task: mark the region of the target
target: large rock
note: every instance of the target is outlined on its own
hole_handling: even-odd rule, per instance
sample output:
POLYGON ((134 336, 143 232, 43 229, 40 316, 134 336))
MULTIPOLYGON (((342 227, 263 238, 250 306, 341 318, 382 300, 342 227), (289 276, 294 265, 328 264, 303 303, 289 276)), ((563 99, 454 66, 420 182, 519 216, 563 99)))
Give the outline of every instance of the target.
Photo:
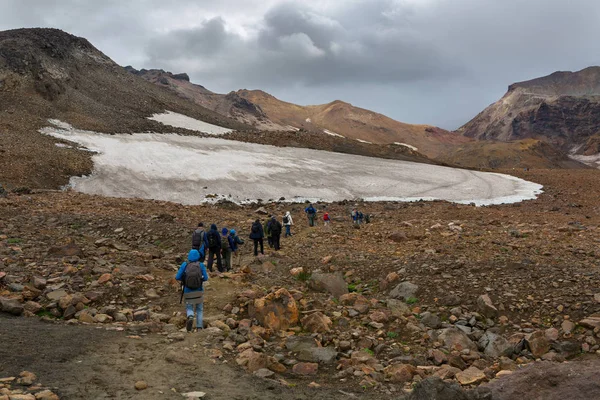
POLYGON ((286 349, 292 352, 299 352, 305 349, 315 348, 319 346, 316 340, 311 336, 298 336, 294 335, 287 337, 285 345, 286 349))
POLYGON ((14 299, 0 298, 0 309, 2 312, 18 316, 22 314, 24 310, 23 306, 18 300, 14 299))
POLYGON ((249 372, 254 372, 260 369, 267 368, 268 364, 268 356, 265 354, 256 352, 252 349, 247 349, 239 355, 236 360, 237 364, 244 367, 249 372))
POLYGON ((306 331, 313 333, 325 333, 330 331, 332 323, 331 319, 319 311, 306 316, 301 320, 302 326, 306 331))
POLYGON ((442 330, 438 332, 437 338, 443 342, 445 347, 450 350, 456 350, 461 351, 467 349, 474 351, 478 350, 477 346, 465 333, 458 329, 454 328, 447 328, 442 330))
POLYGON ((386 367, 384 371, 387 379, 394 383, 406 383, 412 381, 413 377, 416 373, 415 367, 409 364, 397 364, 386 367))
POLYGON ((302 362, 293 366, 292 370, 294 374, 301 375, 315 375, 318 371, 318 364, 316 363, 308 363, 302 362))
POLYGON ((262 298, 255 300, 253 306, 250 311, 251 316, 254 317, 266 328, 274 330, 285 330, 298 323, 299 313, 296 301, 293 297, 287 290, 282 288, 262 298))
POLYGON ((68 294, 65 290, 61 289, 60 290, 56 290, 48 293, 46 296, 50 301, 57 301, 68 294))
POLYGON ((579 321, 579 325, 589 329, 593 329, 597 328, 600 329, 600 316, 590 316, 590 317, 583 319, 579 321))
POLYGON ((490 332, 486 332, 479 340, 479 346, 488 357, 497 358, 501 356, 510 356, 513 351, 513 347, 505 338, 500 335, 490 332))
POLYGON ((391 312, 394 317, 408 316, 412 315, 412 311, 408 305, 404 302, 400 300, 394 299, 388 299, 386 302, 388 308, 391 312))
POLYGON ((479 312, 483 315, 488 318, 493 318, 497 317, 498 312, 497 308, 493 304, 491 298, 487 295, 480 295, 477 300, 477 305, 479 312))
POLYGON ((470 400, 462 387, 456 383, 450 382, 446 382, 438 377, 430 377, 418 383, 406 399, 407 400, 470 400))
POLYGON ((310 288, 316 291, 329 293, 338 298, 343 295, 348 293, 348 288, 343 276, 341 272, 333 273, 323 273, 319 271, 316 271, 312 273, 309 283, 310 288))
POLYGON ((529 348, 534 357, 538 358, 547 353, 550 349, 550 345, 549 341, 546 336, 544 331, 537 331, 533 333, 527 340, 529 348))
POLYGON ((415 297, 419 287, 411 282, 406 281, 399 284, 393 289, 389 292, 389 297, 393 299, 406 299, 415 297))
POLYGON ((479 369, 472 366, 456 374, 456 378, 458 382, 462 385, 469 385, 481 382, 486 379, 485 373, 479 369))
POLYGON ((299 352, 297 358, 302 361, 315 362, 315 363, 330 364, 334 363, 337 357, 337 351, 332 347, 313 347, 303 349, 299 352))

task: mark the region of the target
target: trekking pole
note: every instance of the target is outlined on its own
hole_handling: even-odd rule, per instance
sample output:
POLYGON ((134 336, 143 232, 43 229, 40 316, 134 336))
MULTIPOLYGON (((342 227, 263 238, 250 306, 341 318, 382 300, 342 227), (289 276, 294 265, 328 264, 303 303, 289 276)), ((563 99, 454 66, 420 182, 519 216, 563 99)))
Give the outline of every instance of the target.
POLYGON ((184 296, 184 286, 182 283, 181 290, 180 304, 182 304, 182 303, 184 296))

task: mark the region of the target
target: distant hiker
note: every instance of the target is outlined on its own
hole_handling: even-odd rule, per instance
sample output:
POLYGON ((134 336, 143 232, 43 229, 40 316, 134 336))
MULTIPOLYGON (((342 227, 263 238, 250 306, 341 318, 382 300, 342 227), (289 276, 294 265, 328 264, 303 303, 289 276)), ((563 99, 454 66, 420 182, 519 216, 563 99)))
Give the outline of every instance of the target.
POLYGON ((222 250, 221 250, 223 258, 224 266, 224 271, 231 271, 231 259, 233 244, 233 239, 229 235, 229 231, 227 228, 223 228, 222 231, 221 244, 222 242, 222 250))
POLYGON ((324 225, 327 227, 329 227, 330 223, 330 217, 328 213, 329 212, 325 212, 323 217, 324 225))
POLYGON ((358 211, 358 223, 361 224, 363 223, 364 216, 362 212, 360 211, 358 211))
POLYGON ((206 233, 204 229, 204 225, 202 221, 198 225, 197 229, 195 229, 192 235, 192 249, 198 250, 202 255, 201 260, 203 263, 207 246, 206 237, 206 233))
POLYGON ((285 237, 292 236, 291 229, 292 224, 293 226, 293 220, 291 215, 289 211, 288 210, 283 218, 283 224, 285 227, 286 232, 285 233, 285 237))
POLYGON ((176 279, 182 283, 182 297, 185 301, 187 318, 186 325, 186 331, 191 332, 193 328, 194 314, 196 317, 196 326, 197 330, 203 329, 203 304, 204 296, 203 282, 208 281, 208 275, 204 264, 200 261, 203 256, 202 251, 191 249, 188 255, 188 261, 182 263, 176 275, 176 279))
POLYGON ((270 228, 273 216, 270 217, 272 218, 267 219, 264 224, 263 229, 265 236, 266 236, 269 247, 273 248, 273 243, 271 230, 270 228))
POLYGON ((236 264, 239 266, 241 258, 241 253, 237 250, 239 250, 239 245, 244 244, 244 242, 237 234, 235 229, 231 229, 230 232, 229 237, 233 240, 231 241, 232 245, 232 250, 233 254, 237 254, 238 255, 236 264))
POLYGON ((351 213, 351 217, 352 219, 354 224, 358 224, 359 222, 359 214, 357 210, 355 209, 353 209, 351 213))
POLYGON ((372 216, 370 214, 366 214, 365 217, 365 223, 369 224, 371 221, 372 216))
POLYGON ((263 241, 264 235, 263 227, 261 224, 260 219, 256 219, 251 228, 251 232, 249 236, 254 242, 254 256, 258 256, 257 248, 260 243, 260 253, 264 255, 264 245, 263 241))
POLYGON ((270 227, 270 233, 271 231, 273 245, 276 251, 280 250, 280 238, 282 231, 282 227, 281 223, 277 220, 275 216, 273 216, 271 220, 270 227))
POLYGON ((309 205, 305 210, 305 212, 307 215, 309 223, 309 226, 314 227, 315 225, 315 219, 317 211, 313 206, 314 205, 310 204, 309 205))
POLYGON ((217 268, 219 272, 223 272, 223 268, 221 254, 222 243, 221 242, 221 237, 217 229, 216 224, 212 224, 210 231, 206 235, 207 239, 206 239, 208 251, 208 269, 213 273, 213 262, 216 255, 217 261, 217 268))

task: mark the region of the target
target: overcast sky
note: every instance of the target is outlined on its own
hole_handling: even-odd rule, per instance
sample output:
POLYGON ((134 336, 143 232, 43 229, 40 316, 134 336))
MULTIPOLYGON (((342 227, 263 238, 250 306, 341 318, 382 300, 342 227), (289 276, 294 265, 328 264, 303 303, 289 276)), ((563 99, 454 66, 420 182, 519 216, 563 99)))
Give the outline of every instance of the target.
POLYGON ((404 122, 433 124, 448 129, 457 128, 504 94, 508 84, 549 74, 557 70, 578 70, 591 65, 600 65, 600 0, 269 0, 128 0, 1 0, 0 30, 24 27, 56 27, 85 38, 121 65, 132 65, 137 68, 160 68, 174 72, 187 72, 193 81, 217 92, 226 92, 243 88, 264 90, 284 100, 302 104, 318 104, 340 99, 387 115, 404 122))

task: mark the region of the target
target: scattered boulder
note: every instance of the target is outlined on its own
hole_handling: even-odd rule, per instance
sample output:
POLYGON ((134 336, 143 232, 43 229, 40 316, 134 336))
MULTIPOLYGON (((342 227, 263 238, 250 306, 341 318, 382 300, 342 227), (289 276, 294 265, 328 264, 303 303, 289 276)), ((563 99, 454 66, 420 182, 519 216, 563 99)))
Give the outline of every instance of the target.
POLYGON ((19 316, 23 313, 24 309, 23 305, 16 299, 0 298, 0 311, 17 316, 19 316))
POLYGON ((255 300, 249 314, 256 319, 266 328, 274 330, 284 330, 298 323, 299 315, 298 307, 294 298, 287 290, 282 288, 262 298, 255 300))
POLYGON ((236 360, 237 364, 244 367, 247 371, 252 373, 261 369, 266 369, 268 365, 268 358, 266 354, 257 352, 251 348, 244 351, 240 354, 236 360))
POLYGON ((496 318, 498 313, 497 308, 493 304, 491 298, 487 295, 480 295, 477 300, 477 306, 480 313, 484 316, 488 318, 496 318))
POLYGON ((136 390, 140 391, 144 390, 148 388, 148 384, 144 381, 137 381, 134 386, 136 390))
POLYGON ((302 349, 298 354, 297 358, 302 361, 312 362, 326 364, 332 364, 336 360, 337 356, 337 351, 332 347, 312 347, 302 349))
POLYGON ((387 379, 394 383, 404 383, 412 381, 413 377, 416 373, 415 367, 409 364, 396 364, 387 367, 384 371, 385 375, 387 379))
POLYGON ((341 272, 331 273, 323 273, 319 271, 313 272, 309 281, 309 287, 316 291, 329 293, 338 298, 343 295, 348 293, 348 287, 341 272))
POLYGON ((478 349, 477 345, 462 331, 453 327, 451 328, 442 329, 438 334, 438 340, 442 341, 445 347, 451 350, 456 350, 461 351, 467 349, 474 351, 477 351, 478 349))
POLYGON ((513 351, 513 346, 502 336, 488 331, 480 338, 478 342, 479 346, 488 357, 497 358, 501 356, 510 356, 513 351))
POLYGON ((318 371, 318 363, 313 363, 301 362, 299 363, 294 365, 292 369, 292 371, 294 374, 306 376, 309 375, 315 375, 318 371))
POLYGON ((547 353, 550 349, 550 344, 546 336, 544 331, 537 331, 533 333, 527 340, 528 345, 531 352, 534 357, 538 358, 547 353))
POLYGON ((469 385, 478 383, 484 381, 486 377, 485 373, 479 369, 473 366, 472 366, 456 374, 456 380, 462 385, 469 385))
POLYGON ((437 314, 436 314, 428 312, 423 312, 421 315, 421 320, 420 318, 421 323, 430 328, 437 329, 441 328, 442 322, 440 318, 437 314))
POLYGON ((302 325, 305 330, 312 333, 325 333, 330 331, 332 323, 331 319, 319 311, 308 315, 301 320, 302 325))
POLYGON ((51 247, 48 251, 48 256, 61 257, 75 257, 73 256, 82 257, 84 256, 82 249, 71 239, 66 245, 60 246, 51 247))
POLYGON ((389 297, 393 299, 402 299, 406 300, 406 299, 415 297, 419 287, 411 282, 406 281, 402 282, 390 291, 389 297))

